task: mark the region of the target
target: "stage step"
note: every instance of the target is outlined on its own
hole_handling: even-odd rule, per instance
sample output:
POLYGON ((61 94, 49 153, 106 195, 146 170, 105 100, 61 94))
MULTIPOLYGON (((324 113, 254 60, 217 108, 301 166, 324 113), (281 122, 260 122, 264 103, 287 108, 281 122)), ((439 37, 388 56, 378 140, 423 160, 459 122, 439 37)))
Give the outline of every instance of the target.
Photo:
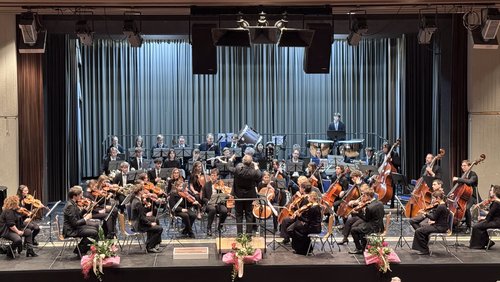
POLYGON ((209 254, 208 247, 175 247, 173 251, 173 258, 174 260, 179 259, 207 259, 209 258, 209 254))

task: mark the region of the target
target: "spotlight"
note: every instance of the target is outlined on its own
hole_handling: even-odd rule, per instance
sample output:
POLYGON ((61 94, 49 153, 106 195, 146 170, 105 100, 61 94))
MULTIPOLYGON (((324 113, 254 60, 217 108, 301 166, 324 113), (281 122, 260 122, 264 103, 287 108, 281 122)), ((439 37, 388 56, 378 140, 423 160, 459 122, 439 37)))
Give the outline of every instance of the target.
POLYGON ((280 29, 281 33, 278 43, 278 47, 310 47, 311 43, 314 36, 314 30, 306 29, 299 29, 287 28, 288 22, 286 19, 286 15, 283 18, 275 23, 275 27, 280 29))
POLYGON ((246 47, 250 47, 250 32, 248 28, 250 24, 240 16, 239 20, 237 22, 238 28, 216 28, 212 29, 212 38, 215 46, 231 46, 246 47))
POLYGON ((88 23, 86 20, 79 20, 81 21, 77 21, 75 29, 75 31, 80 40, 81 43, 86 46, 92 46, 93 44, 93 35, 94 33, 92 28, 88 23))
POLYGON ((368 32, 368 28, 366 14, 363 16, 354 16, 353 12, 350 12, 349 21, 350 30, 350 34, 348 35, 347 40, 348 44, 352 46, 357 46, 359 43, 363 35, 364 35, 368 32))
POLYGON ((435 22, 435 20, 431 17, 427 17, 423 15, 420 15, 420 25, 418 35, 418 43, 421 44, 430 44, 433 35, 437 29, 435 22))
POLYGON ((496 39, 497 34, 500 24, 500 15, 498 9, 494 9, 490 8, 491 9, 483 9, 482 12, 482 16, 483 22, 481 30, 481 34, 484 40, 496 39))
POLYGON ((23 13, 20 16, 19 23, 19 27, 21 31, 24 44, 31 45, 29 46, 33 46, 37 43, 38 33, 35 16, 31 11, 23 13))
POLYGON ((140 29, 137 26, 134 20, 126 20, 124 21, 123 34, 127 36, 127 40, 128 40, 131 47, 141 47, 142 45, 143 39, 140 33, 140 29))

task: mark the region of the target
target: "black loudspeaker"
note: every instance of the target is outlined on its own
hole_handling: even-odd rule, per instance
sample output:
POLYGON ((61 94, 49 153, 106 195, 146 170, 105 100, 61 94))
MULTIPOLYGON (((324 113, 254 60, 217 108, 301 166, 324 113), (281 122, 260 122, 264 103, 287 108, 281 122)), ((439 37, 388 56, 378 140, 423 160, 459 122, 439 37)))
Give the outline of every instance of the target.
POLYGON ((7 187, 5 186, 0 186, 0 210, 3 206, 5 198, 6 200, 7 194, 7 187))
POLYGON ((333 32, 331 24, 323 23, 311 23, 307 25, 308 29, 314 30, 314 36, 312 40, 311 45, 305 49, 304 60, 304 72, 313 74, 314 73, 329 73, 330 69, 330 64, 333 32))
POLYGON ((192 29, 192 64, 193 74, 217 74, 217 51, 212 39, 212 28, 216 28, 216 24, 193 24, 192 29))

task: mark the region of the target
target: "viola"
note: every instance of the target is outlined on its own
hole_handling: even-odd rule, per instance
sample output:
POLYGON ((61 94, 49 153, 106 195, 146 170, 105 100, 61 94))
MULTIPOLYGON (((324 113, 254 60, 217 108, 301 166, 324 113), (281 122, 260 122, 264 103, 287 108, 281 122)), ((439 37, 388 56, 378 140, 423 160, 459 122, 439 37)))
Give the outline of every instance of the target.
POLYGON ((85 208, 91 207, 89 206, 93 203, 92 202, 90 199, 86 198, 84 198, 82 197, 81 199, 77 201, 77 205, 78 207, 83 209, 83 208, 87 209, 85 208))
MULTIPOLYGON (((425 209, 426 205, 430 204, 432 196, 431 191, 425 181, 423 177, 420 177, 417 182, 413 191, 410 198, 405 207, 405 215, 408 219, 416 216, 420 210, 425 209)), ((445 155, 445 150, 440 148, 439 153, 433 159, 429 166, 432 169, 436 161, 440 159, 445 155)))
POLYGON ((27 209, 23 207, 19 207, 16 211, 18 214, 29 217, 31 214, 31 212, 27 209))
MULTIPOLYGON (((196 198, 188 192, 184 185, 181 187, 183 187, 182 190, 179 190, 178 193, 179 196, 185 199, 190 203, 192 204, 196 202, 197 202, 196 198)), ((199 203, 196 204, 201 207, 201 204, 199 203)))
POLYGON ((32 205, 34 208, 38 209, 46 207, 40 202, 42 201, 39 200, 34 198, 32 195, 28 194, 23 200, 24 204, 32 205))

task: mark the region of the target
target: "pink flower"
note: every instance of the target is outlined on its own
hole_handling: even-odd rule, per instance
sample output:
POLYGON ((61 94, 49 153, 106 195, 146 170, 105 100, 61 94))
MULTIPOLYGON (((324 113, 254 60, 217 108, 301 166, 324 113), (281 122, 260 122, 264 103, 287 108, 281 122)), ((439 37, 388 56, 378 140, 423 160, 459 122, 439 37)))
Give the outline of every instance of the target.
POLYGON ((236 250, 236 243, 234 242, 233 241, 232 245, 231 245, 233 250, 236 250))
POLYGON ((368 244, 366 247, 367 249, 371 249, 371 245, 368 244))
POLYGON ((117 249, 116 245, 112 245, 111 247, 111 251, 113 252, 117 252, 118 251, 118 247, 117 249))
POLYGON ((382 244, 382 246, 387 247, 388 245, 388 243, 384 241, 382 244))
POLYGON ((93 245, 91 245, 90 250, 94 253, 96 251, 96 247, 93 245))

